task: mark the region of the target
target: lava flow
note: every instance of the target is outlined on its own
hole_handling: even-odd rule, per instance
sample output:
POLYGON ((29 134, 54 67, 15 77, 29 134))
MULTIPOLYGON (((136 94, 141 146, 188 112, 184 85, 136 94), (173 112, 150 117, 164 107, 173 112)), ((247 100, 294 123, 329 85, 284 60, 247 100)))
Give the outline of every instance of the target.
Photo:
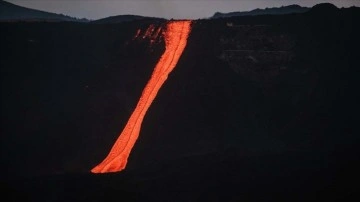
POLYGON ((150 79, 144 89, 136 107, 129 119, 125 127, 113 146, 108 155, 102 162, 90 171, 94 173, 98 173, 117 172, 123 170, 126 166, 129 155, 139 135, 142 122, 146 112, 155 98, 159 90, 167 78, 169 73, 174 69, 187 43, 187 39, 191 30, 191 21, 171 21, 167 23, 166 29, 163 33, 165 40, 165 51, 155 67, 150 79))

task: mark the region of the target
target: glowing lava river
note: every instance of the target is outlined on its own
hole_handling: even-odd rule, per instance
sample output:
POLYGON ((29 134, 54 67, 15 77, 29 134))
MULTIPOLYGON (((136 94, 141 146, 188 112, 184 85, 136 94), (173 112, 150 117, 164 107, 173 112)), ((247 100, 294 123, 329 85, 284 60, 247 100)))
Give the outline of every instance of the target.
POLYGON ((135 109, 129 119, 125 127, 113 146, 108 155, 102 162, 91 170, 91 172, 96 173, 118 172, 125 169, 129 155, 139 135, 142 122, 147 111, 157 94, 159 90, 167 78, 169 73, 174 69, 187 43, 187 39, 191 30, 191 21, 171 21, 166 24, 166 29, 163 33, 165 40, 165 51, 155 67, 150 79, 144 89, 135 109))

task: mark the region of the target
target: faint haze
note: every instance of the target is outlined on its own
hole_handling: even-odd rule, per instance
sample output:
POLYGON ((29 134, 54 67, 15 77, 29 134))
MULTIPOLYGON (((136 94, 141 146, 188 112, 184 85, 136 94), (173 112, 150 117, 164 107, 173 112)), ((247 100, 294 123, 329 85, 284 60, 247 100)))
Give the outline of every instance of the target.
POLYGON ((5 0, 7 1, 25 7, 56 13, 60 13, 71 16, 80 18, 97 19, 117 15, 131 14, 155 17, 169 18, 182 18, 191 19, 206 18, 211 16, 216 12, 222 12, 245 11, 252 10, 258 8, 277 7, 295 4, 302 6, 310 7, 316 4, 328 2, 340 7, 360 6, 360 0, 331 0, 327 1, 315 0, 5 0))

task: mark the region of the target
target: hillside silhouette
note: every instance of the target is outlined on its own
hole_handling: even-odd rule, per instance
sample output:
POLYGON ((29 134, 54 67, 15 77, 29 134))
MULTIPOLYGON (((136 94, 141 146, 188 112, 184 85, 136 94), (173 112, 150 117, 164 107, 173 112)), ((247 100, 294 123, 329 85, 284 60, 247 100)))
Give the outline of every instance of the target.
POLYGON ((48 12, 38 10, 34 9, 31 9, 20 6, 1 0, 0 3, 0 21, 20 21, 18 20, 27 21, 68 21, 83 22, 87 22, 88 20, 84 18, 83 19, 79 19, 68 16, 66 16, 62 14, 56 14, 48 12))
POLYGON ((163 20, 165 19, 157 18, 147 17, 143 16, 133 15, 119 15, 117 16, 113 16, 92 21, 92 23, 100 24, 103 23, 107 24, 112 23, 119 23, 131 21, 140 20, 148 19, 159 20, 163 20))
POLYGON ((249 11, 236 12, 222 13, 218 12, 214 14, 211 18, 213 19, 220 18, 234 17, 239 16, 247 16, 266 15, 281 15, 295 13, 302 13, 306 12, 311 9, 310 8, 304 7, 302 7, 298 5, 291 5, 287 6, 277 7, 272 8, 258 9, 256 9, 249 11))

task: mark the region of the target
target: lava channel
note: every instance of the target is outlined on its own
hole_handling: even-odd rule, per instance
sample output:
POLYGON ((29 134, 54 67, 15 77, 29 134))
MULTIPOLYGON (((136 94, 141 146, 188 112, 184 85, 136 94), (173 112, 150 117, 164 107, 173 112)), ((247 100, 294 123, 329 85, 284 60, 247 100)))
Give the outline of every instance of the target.
POLYGON ((174 69, 187 43, 187 39, 191 30, 191 21, 188 20, 184 21, 171 21, 167 23, 166 29, 163 33, 165 40, 165 51, 155 67, 150 79, 144 89, 135 109, 129 119, 125 127, 113 146, 105 159, 98 165, 91 170, 92 173, 98 173, 117 172, 125 169, 129 155, 139 135, 142 122, 147 111, 157 94, 159 90, 167 78, 169 73, 174 69))

